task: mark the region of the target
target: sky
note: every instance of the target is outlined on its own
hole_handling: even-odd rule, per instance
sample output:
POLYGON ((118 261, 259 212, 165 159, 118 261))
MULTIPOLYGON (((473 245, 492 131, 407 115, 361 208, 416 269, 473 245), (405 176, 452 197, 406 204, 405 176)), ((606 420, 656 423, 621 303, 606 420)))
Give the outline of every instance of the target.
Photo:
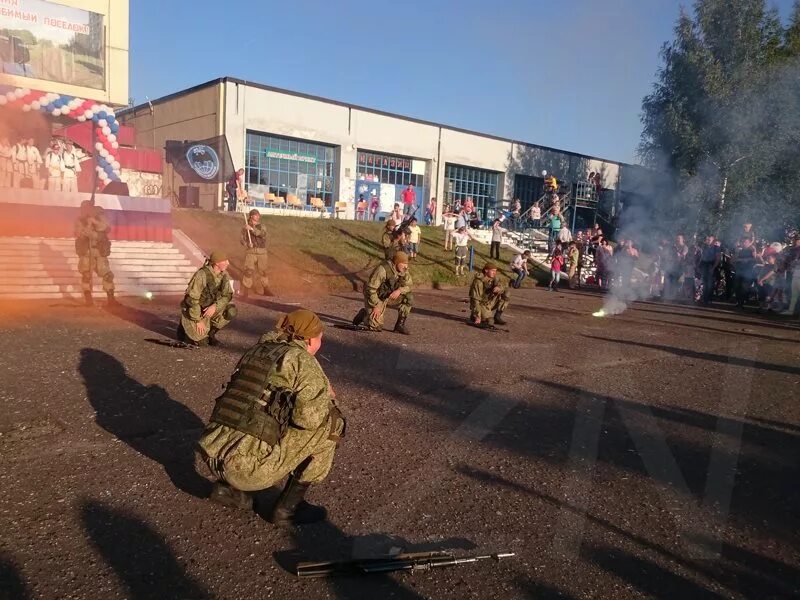
MULTIPOLYGON (((675 0, 449 0, 407 0, 403 2, 348 0, 130 0, 130 96, 139 104, 225 75, 241 79, 503 137, 623 162, 638 162, 635 154, 641 131, 641 100, 651 90, 660 63, 659 50, 670 39, 682 2, 675 0)), ((774 0, 783 18, 788 18, 793 0, 774 0)))

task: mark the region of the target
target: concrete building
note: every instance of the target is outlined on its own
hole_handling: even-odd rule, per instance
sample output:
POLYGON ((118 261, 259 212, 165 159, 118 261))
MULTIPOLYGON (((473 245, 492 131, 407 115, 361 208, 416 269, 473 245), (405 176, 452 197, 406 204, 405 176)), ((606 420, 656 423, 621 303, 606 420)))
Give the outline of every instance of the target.
MULTIPOLYGON (((246 168, 245 182, 251 199, 271 194, 297 197, 306 204, 319 197, 330 209, 338 202, 347 202, 347 215, 352 217, 358 196, 379 197, 381 212, 389 212, 408 182, 415 185, 420 217, 431 196, 437 200, 439 216, 443 206, 472 196, 483 220, 492 218, 507 201, 519 197, 524 209, 541 196, 544 170, 573 188, 593 171, 601 174, 603 191, 600 203, 610 215, 619 201, 616 197, 626 164, 462 129, 231 78, 226 76, 121 112, 120 119, 136 128, 137 145, 163 149, 167 140, 198 140, 222 134, 226 136, 235 166, 246 168)), ((200 206, 209 210, 223 207, 223 185, 203 184, 200 191, 200 206)), ((164 190, 170 196, 182 182, 165 164, 164 190)))

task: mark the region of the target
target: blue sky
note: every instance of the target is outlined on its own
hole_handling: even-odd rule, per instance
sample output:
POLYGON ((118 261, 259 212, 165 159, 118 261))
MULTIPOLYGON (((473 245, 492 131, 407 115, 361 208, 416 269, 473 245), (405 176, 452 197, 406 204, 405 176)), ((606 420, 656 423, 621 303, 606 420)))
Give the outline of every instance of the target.
MULTIPOLYGON (((401 2, 350 0, 228 0, 131 0, 130 95, 139 103, 226 75, 454 126, 621 161, 633 161, 641 129, 639 118, 642 97, 649 92, 655 77, 661 44, 669 39, 682 2, 675 0, 492 0, 408 0, 401 2)), ((778 0, 775 4, 786 20, 793 0, 778 0)))

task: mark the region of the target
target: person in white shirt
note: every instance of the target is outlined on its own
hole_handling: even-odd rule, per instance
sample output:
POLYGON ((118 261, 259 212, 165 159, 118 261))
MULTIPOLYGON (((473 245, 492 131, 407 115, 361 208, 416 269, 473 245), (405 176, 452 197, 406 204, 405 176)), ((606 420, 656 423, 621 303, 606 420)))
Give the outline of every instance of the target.
POLYGON ((19 142, 14 149, 14 186, 18 188, 23 178, 30 178, 33 189, 41 189, 41 182, 40 169, 43 162, 41 155, 38 149, 34 144, 34 138, 29 138, 28 140, 19 142))
POLYGON ((473 239, 468 231, 466 226, 461 226, 453 235, 453 239, 455 243, 455 257, 456 275, 458 276, 466 274, 466 268, 465 263, 468 251, 467 247, 470 239, 473 239))
POLYGON ((12 159, 13 149, 9 142, 8 138, 4 137, 0 141, 0 187, 6 188, 11 186, 13 169, 12 159))
POLYGON ((390 214, 389 220, 393 220, 398 226, 402 223, 403 219, 403 211, 400 204, 396 203, 393 210, 390 214))
POLYGON ((500 259, 500 248, 504 231, 505 231, 501 225, 500 219, 494 219, 492 226, 492 234, 490 248, 490 258, 500 259))
POLYGON ((531 218, 533 227, 540 227, 541 219, 541 208, 539 204, 535 203, 531 209, 531 218))
POLYGON ((45 151, 44 162, 45 168, 47 172, 47 189, 50 191, 61 191, 62 185, 63 166, 60 147, 58 141, 53 138, 49 148, 45 151))
POLYGON ((421 230, 416 217, 412 217, 409 221, 408 227, 409 235, 409 258, 416 258, 419 244, 420 244, 421 234, 421 230))
POLYGON ((511 283, 512 287, 519 289, 525 277, 529 274, 528 265, 528 260, 531 254, 529 250, 525 250, 522 254, 517 254, 510 264, 511 270, 515 273, 517 277, 515 281, 511 283))
POLYGON ((62 186, 62 190, 66 192, 78 192, 77 181, 78 174, 81 170, 78 154, 72 142, 68 140, 66 143, 66 147, 62 154, 62 165, 63 171, 62 186))
POLYGON ((455 227, 457 216, 453 213, 449 211, 443 215, 443 225, 445 234, 444 245, 444 250, 450 250, 453 246, 453 235, 455 231, 455 227))

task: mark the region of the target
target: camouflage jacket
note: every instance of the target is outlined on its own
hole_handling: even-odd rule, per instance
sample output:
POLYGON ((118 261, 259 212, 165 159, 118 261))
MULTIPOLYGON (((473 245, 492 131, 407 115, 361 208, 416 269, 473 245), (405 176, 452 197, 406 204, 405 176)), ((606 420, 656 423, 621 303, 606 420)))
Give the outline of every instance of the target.
POLYGON ((242 228, 241 237, 241 244, 250 250, 260 250, 266 248, 266 229, 263 223, 259 223, 253 226, 253 231, 250 231, 248 237, 248 231, 245 226, 242 228))
POLYGON ((472 282, 470 289, 470 299, 472 302, 483 303, 489 302, 494 295, 492 291, 495 287, 499 287, 502 293, 505 288, 500 283, 497 277, 491 279, 482 273, 477 273, 472 282))
POLYGON ((202 312, 212 304, 216 304, 216 312, 221 313, 233 299, 233 293, 230 276, 225 272, 215 274, 211 266, 206 264, 193 275, 187 287, 184 299, 181 306, 185 315, 192 321, 200 321, 202 317, 202 312))
POLYGON ((411 291, 412 280, 408 269, 402 276, 391 261, 384 261, 375 268, 370 277, 364 289, 365 298, 369 307, 376 307, 381 301, 385 301, 391 293, 399 289, 403 293, 407 293, 411 291))
POLYGON ((96 247, 99 242, 108 242, 108 235, 110 230, 110 226, 102 208, 95 206, 94 214, 89 217, 81 217, 76 220, 74 228, 74 234, 76 239, 81 241, 87 252, 89 248, 96 247))

